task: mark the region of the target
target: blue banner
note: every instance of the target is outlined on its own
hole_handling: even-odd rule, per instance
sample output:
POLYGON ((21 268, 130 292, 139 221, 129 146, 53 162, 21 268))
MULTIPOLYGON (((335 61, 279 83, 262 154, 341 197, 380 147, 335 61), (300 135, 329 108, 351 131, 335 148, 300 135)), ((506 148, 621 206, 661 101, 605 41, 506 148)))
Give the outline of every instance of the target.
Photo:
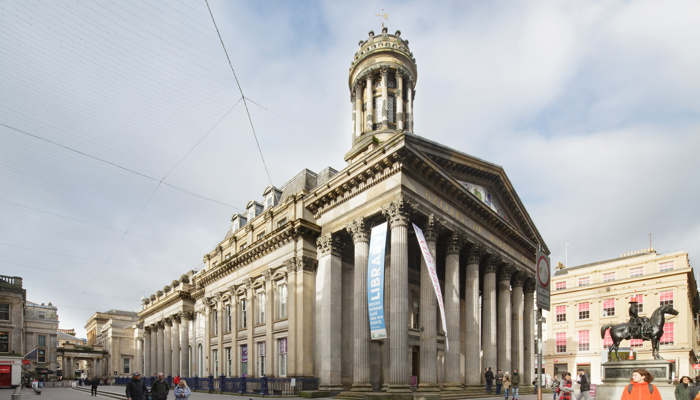
POLYGON ((387 337, 384 314, 384 273, 387 227, 386 222, 372 228, 370 239, 368 264, 367 279, 367 293, 370 331, 372 340, 384 339, 387 337))

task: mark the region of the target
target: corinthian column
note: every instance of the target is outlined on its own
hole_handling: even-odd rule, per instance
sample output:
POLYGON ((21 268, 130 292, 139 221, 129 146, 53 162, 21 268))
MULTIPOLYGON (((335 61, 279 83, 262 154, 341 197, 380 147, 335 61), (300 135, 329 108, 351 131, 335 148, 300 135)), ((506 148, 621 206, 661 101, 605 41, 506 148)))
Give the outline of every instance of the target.
POLYGON ((190 377, 190 369, 189 346, 190 345, 189 330, 190 323, 193 319, 193 312, 180 312, 179 315, 181 319, 180 330, 180 336, 181 340, 180 345, 180 371, 181 377, 190 377))
POLYGON ((450 349, 445 354, 445 386, 444 390, 461 390, 460 365, 460 292, 459 267, 459 254, 463 243, 462 239, 458 233, 453 233, 448 242, 445 266, 446 271, 445 280, 445 307, 447 327, 447 334, 450 349))
POLYGON ((378 118, 378 122, 381 122, 382 129, 388 127, 388 71, 388 67, 382 66, 380 69, 382 97, 382 105, 380 110, 377 110, 377 116, 381 117, 381 121, 378 118))
POLYGON ((158 353, 158 323, 151 325, 151 338, 150 345, 151 343, 150 358, 150 362, 149 371, 151 375, 157 373, 158 367, 157 363, 158 353))
POLYGON ((165 354, 164 343, 165 323, 164 319, 160 321, 158 321, 157 340, 156 373, 160 373, 164 371, 164 360, 165 354))
POLYGON ((131 371, 144 371, 143 366, 143 359, 144 355, 143 350, 143 343, 141 338, 137 337, 134 342, 135 348, 135 352, 134 369, 131 371))
POLYGON ((356 84, 353 89, 354 89, 353 94, 354 105, 353 114, 353 130, 354 128, 353 142, 350 146, 354 146, 354 141, 362 135, 362 128, 363 124, 362 117, 362 89, 360 84, 356 84))
POLYGON ((410 372, 408 360, 408 349, 407 345, 408 333, 408 306, 409 302, 408 293, 408 227, 410 214, 414 211, 413 205, 402 197, 382 207, 382 212, 388 220, 391 231, 391 256, 390 279, 391 291, 390 298, 390 324, 389 328, 390 346, 390 370, 388 392, 410 392, 410 372))
POLYGON ((150 364, 152 359, 151 356, 151 349, 152 345, 151 336, 151 328, 147 326, 144 329, 144 351, 143 349, 144 357, 144 363, 142 369, 142 374, 145 376, 150 376, 152 373, 150 369, 150 364))
POLYGON ((532 367, 535 363, 534 358, 534 304, 535 280, 532 278, 527 278, 524 283, 524 301, 523 324, 524 335, 523 336, 523 378, 526 383, 533 381, 532 371, 532 367))
POLYGON ((373 88, 373 80, 372 73, 371 71, 367 74, 366 93, 366 127, 365 131, 369 132, 373 130, 374 114, 373 107, 374 103, 373 88))
POLYGON ((163 370, 162 371, 166 377, 173 375, 171 367, 172 367, 172 351, 171 346, 172 336, 172 321, 169 317, 164 319, 165 326, 163 338, 164 358, 163 370))
MULTIPOLYGON (((520 374, 523 374, 524 369, 523 348, 524 343, 523 342, 523 293, 524 275, 521 273, 517 273, 513 275, 512 284, 512 349, 511 353, 512 363, 512 368, 517 368, 520 374)), ((525 384, 532 381, 525 380, 525 384)))
POLYGON ((508 264, 503 264, 499 270, 498 283, 498 351, 498 369, 511 371, 511 303, 510 282, 513 272, 512 266, 508 264))
MULTIPOLYGON (((420 342, 420 362, 419 391, 438 391, 437 369, 437 301, 431 277, 423 257, 421 257, 420 306, 420 325, 421 329, 420 342)), ((438 236, 444 225, 442 221, 431 214, 428 219, 427 225, 424 229, 424 233, 427 244, 433 258, 436 259, 436 244, 438 236)))
POLYGON ((171 372, 173 376, 181 376, 180 367, 180 323, 181 319, 179 315, 176 314, 172 316, 171 344, 172 353, 171 366, 171 372))
POLYGON ((403 90, 404 92, 403 83, 403 71, 397 69, 396 75, 397 87, 395 100, 396 106, 396 126, 398 130, 404 130, 404 113, 403 90))
POLYGON ((465 368, 465 384, 471 386, 479 386, 481 373, 480 355, 479 330, 480 323, 479 308, 479 263, 483 253, 483 247, 479 244, 475 244, 471 249, 468 257, 465 280, 465 301, 466 305, 465 310, 466 341, 465 368))
POLYGON ((367 296, 367 275, 369 248, 369 233, 364 218, 359 218, 347 225, 346 229, 351 236, 354 244, 354 276, 353 349, 353 380, 352 391, 371 391, 369 356, 369 330, 367 296))
POLYGON ((323 390, 338 391, 342 390, 341 375, 341 333, 342 325, 341 320, 342 306, 341 302, 342 282, 341 245, 340 239, 328 233, 319 237, 317 241, 317 249, 319 262, 316 278, 316 308, 317 323, 320 328, 317 338, 316 346, 319 351, 319 387, 323 390))
POLYGON ((504 368, 497 365, 497 353, 496 309, 496 276, 497 266, 501 259, 492 255, 488 260, 485 266, 484 273, 482 304, 482 340, 481 344, 483 353, 483 368, 491 367, 494 371, 498 368, 504 368))

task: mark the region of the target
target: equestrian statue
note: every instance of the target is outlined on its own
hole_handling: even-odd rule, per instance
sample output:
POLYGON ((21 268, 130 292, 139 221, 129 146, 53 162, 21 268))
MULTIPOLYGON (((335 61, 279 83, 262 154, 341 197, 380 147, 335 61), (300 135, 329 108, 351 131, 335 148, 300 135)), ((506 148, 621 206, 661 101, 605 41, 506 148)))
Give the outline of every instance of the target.
POLYGON ((677 315, 680 313, 670 305, 665 305, 661 306, 654 311, 650 318, 638 316, 638 312, 637 301, 631 301, 629 310, 630 320, 619 324, 606 324, 601 327, 601 338, 605 338, 605 332, 610 328, 610 336, 613 342, 608 351, 608 361, 612 361, 613 350, 618 361, 620 360, 618 353, 619 345, 622 340, 637 339, 648 340, 652 342, 652 356, 656 359, 662 359, 659 354, 659 350, 660 340, 664 332, 663 329, 665 322, 665 314, 677 315))

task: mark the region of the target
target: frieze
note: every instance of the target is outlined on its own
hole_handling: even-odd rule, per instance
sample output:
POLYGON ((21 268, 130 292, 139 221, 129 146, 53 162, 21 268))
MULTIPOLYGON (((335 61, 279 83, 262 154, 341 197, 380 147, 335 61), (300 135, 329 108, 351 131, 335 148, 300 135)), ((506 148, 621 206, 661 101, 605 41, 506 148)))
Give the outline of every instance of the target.
POLYGON ((367 227, 365 218, 359 218, 354 220, 350 223, 346 225, 346 229, 352 237, 354 244, 363 243, 369 243, 369 232, 367 227))

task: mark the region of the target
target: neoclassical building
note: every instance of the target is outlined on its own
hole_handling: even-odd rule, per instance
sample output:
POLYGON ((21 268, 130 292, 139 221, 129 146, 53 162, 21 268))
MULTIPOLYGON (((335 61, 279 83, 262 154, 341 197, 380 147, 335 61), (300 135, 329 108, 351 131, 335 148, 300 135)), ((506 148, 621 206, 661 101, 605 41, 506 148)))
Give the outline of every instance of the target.
POLYGON ((142 333, 135 336, 137 359, 142 359, 145 373, 163 372, 183 376, 219 376, 318 377, 322 390, 366 390, 409 391, 412 381, 425 391, 452 391, 479 384, 484 367, 521 370, 524 382, 531 382, 534 368, 534 325, 535 257, 538 246, 549 251, 502 167, 434 142, 413 133, 416 61, 401 33, 389 34, 386 28, 362 41, 350 67, 349 83, 353 121, 350 150, 344 156, 347 165, 340 171, 329 168, 317 173, 305 169, 281 187, 266 187, 261 202, 250 200, 244 213, 233 214, 231 228, 204 258, 205 269, 188 273, 143 301, 142 333), (371 341, 368 310, 368 265, 370 228, 386 222, 388 229, 384 268, 384 311, 387 338, 371 341), (421 228, 436 264, 448 326, 442 326, 438 304, 413 225, 421 228))

